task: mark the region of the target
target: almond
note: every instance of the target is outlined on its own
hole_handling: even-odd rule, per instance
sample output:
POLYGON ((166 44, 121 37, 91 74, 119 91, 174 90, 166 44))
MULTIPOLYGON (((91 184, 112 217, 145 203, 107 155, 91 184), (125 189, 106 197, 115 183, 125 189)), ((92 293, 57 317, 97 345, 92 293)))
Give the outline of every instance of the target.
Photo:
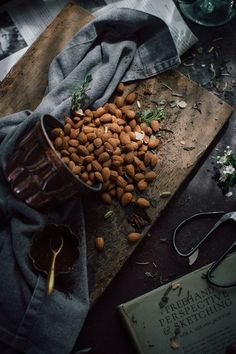
POLYGON ((114 102, 118 108, 120 108, 124 105, 124 101, 125 101, 123 96, 116 96, 115 100, 114 101, 114 102))
POLYGON ((79 155, 84 156, 85 156, 89 155, 89 151, 88 150, 85 146, 81 145, 79 145, 77 149, 77 150, 79 154, 79 155))
POLYGON ((68 168, 72 171, 75 166, 75 162, 71 160, 70 160, 68 164, 68 168))
POLYGON ((115 182, 118 176, 118 172, 114 170, 110 170, 110 180, 113 182, 115 182))
POLYGON ((107 167, 103 167, 101 172, 103 179, 104 182, 108 181, 110 178, 110 169, 107 167))
POLYGON ((133 130, 137 124, 136 120, 134 119, 133 119, 129 122, 129 125, 133 130))
POLYGON ((124 132, 121 132, 120 137, 121 146, 122 145, 126 145, 131 143, 131 140, 129 134, 124 132))
POLYGON ((128 234, 128 240, 130 243, 134 243, 141 239, 141 234, 136 232, 132 232, 128 234))
POLYGON ((90 141, 92 141, 96 139, 96 134, 94 133, 88 133, 87 135, 87 139, 90 141))
POLYGON ((80 131, 79 127, 78 129, 71 128, 70 137, 72 139, 77 139, 80 132, 80 131))
POLYGON ((159 144, 160 143, 160 139, 156 138, 157 139, 150 139, 149 144, 148 142, 148 147, 151 149, 155 149, 159 144))
POLYGON ((102 167, 100 163, 97 161, 95 160, 91 162, 93 170, 96 171, 102 172, 100 171, 102 171, 102 167))
POLYGON ((98 251, 102 251, 104 249, 104 245, 105 243, 103 237, 96 237, 95 240, 95 246, 98 251))
POLYGON ((156 165, 158 161, 158 158, 156 154, 151 154, 150 157, 150 164, 153 169, 156 165))
POLYGON ((93 152, 95 148, 93 143, 91 143, 86 146, 88 151, 90 152, 88 153, 93 153, 93 152))
POLYGON ((133 192, 134 190, 135 189, 133 184, 129 184, 125 187, 125 191, 128 192, 133 192))
POLYGON ((64 131, 60 128, 54 128, 51 132, 51 138, 54 139, 58 137, 60 137, 64 136, 64 131))
POLYGON ((116 196, 118 200, 121 199, 122 195, 123 197, 124 192, 123 188, 119 187, 117 187, 116 190, 116 196))
POLYGON ((140 180, 137 184, 137 188, 141 191, 144 191, 148 186, 147 182, 143 179, 144 180, 140 180))
POLYGON ((65 126, 68 122, 69 123, 71 127, 74 127, 74 123, 72 119, 70 117, 66 117, 65 120, 65 126))
POLYGON ((81 144, 85 144, 87 141, 87 136, 84 132, 80 132, 82 133, 79 133, 78 138, 79 143, 81 144))
POLYGON ((69 143, 70 146, 74 147, 78 147, 79 145, 79 141, 75 139, 70 139, 68 143, 69 143))
POLYGON ((64 134, 69 136, 71 131, 71 125, 72 124, 69 123, 65 124, 64 129, 64 134))
POLYGON ((135 93, 131 93, 127 95, 125 100, 126 104, 131 105, 135 102, 136 98, 136 94, 135 93))
POLYGON ((124 84, 123 83, 119 83, 116 89, 116 90, 118 94, 123 94, 124 90, 124 84))
POLYGON ((68 156, 64 156, 61 158, 64 163, 67 164, 69 163, 70 159, 68 156))
POLYGON ((116 149, 120 142, 119 139, 117 139, 112 137, 107 140, 112 146, 114 150, 116 149))
POLYGON ((103 182, 103 178, 100 172, 96 171, 94 174, 95 180, 101 182, 102 183, 103 182))
POLYGON ((93 115, 93 114, 91 110, 90 109, 86 109, 84 113, 86 114, 84 115, 91 117, 92 119, 93 115))
POLYGON ((116 180, 116 185, 122 188, 125 188, 128 183, 127 182, 122 176, 118 176, 116 180))
POLYGON ((104 150, 110 154, 114 153, 113 152, 113 147, 108 141, 104 143, 104 150))
POLYGON ((125 166, 125 170, 128 175, 132 177, 134 177, 135 173, 135 167, 131 164, 125 166))
POLYGON ((100 117, 106 113, 106 111, 103 107, 99 107, 96 111, 93 112, 93 117, 96 118, 100 117))
POLYGON ((150 124, 151 128, 153 131, 154 132, 156 133, 159 129, 160 124, 159 121, 155 120, 152 120, 150 124))
POLYGON ((92 127, 88 126, 83 126, 83 128, 82 129, 85 134, 92 133, 96 130, 92 127))
POLYGON ((119 133, 121 132, 121 128, 118 124, 114 123, 110 123, 112 124, 108 124, 107 126, 110 131, 114 133, 119 133))
POLYGON ((140 182, 138 181, 144 180, 144 174, 140 173, 136 173, 138 174, 135 174, 134 178, 135 182, 140 182))
POLYGON ((76 153, 72 153, 70 157, 72 161, 73 161, 78 165, 80 163, 80 159, 78 155, 76 153))
POLYGON ((77 175, 80 175, 81 169, 81 167, 77 165, 76 165, 72 170, 73 173, 77 175))
POLYGON ((108 113, 103 114, 100 118, 100 122, 104 123, 108 123, 112 121, 112 115, 108 113))
POLYGON ((103 145, 98 148, 94 150, 94 155, 98 158, 104 151, 104 146, 103 145))
POLYGON ((83 180, 85 182, 87 182, 89 177, 89 176, 88 172, 83 172, 80 177, 82 181, 83 180))
POLYGON ((62 144, 63 142, 62 138, 61 137, 57 137, 54 141, 54 145, 57 150, 59 150, 63 148, 62 144))
MULTIPOLYGON (((94 156, 92 155, 87 155, 89 156, 85 156, 83 160, 84 165, 90 164, 94 159, 94 156)), ((88 171, 88 168, 87 169, 88 171)))
POLYGON ((134 154, 132 150, 131 152, 129 152, 125 155, 124 160, 125 163, 128 164, 132 164, 134 160, 134 154))
POLYGON ((107 193, 105 192, 101 194, 101 197, 102 201, 108 204, 111 204, 112 203, 112 199, 110 195, 107 193))
POLYGON ((133 120, 135 117, 135 112, 132 110, 126 110, 125 113, 125 115, 128 119, 133 120))
POLYGON ((98 162, 103 163, 108 160, 109 160, 110 156, 107 152, 103 152, 99 157, 98 155, 98 162))
POLYGON ((132 106, 130 105, 126 105, 122 107, 121 108, 122 113, 124 113, 125 115, 126 111, 131 110, 132 110, 132 106))
POLYGON ((94 139, 93 143, 96 148, 99 148, 102 144, 103 143, 101 138, 98 138, 94 139))
POLYGON ((133 197, 132 193, 128 192, 127 192, 123 194, 121 198, 121 205, 124 206, 128 205, 131 201, 133 197))
POLYGON ((156 179, 156 173, 154 171, 150 171, 146 173, 145 176, 145 181, 150 182, 151 182, 156 179))
POLYGON ((136 202, 139 207, 144 208, 148 208, 150 207, 150 203, 147 199, 143 198, 138 198, 136 202))

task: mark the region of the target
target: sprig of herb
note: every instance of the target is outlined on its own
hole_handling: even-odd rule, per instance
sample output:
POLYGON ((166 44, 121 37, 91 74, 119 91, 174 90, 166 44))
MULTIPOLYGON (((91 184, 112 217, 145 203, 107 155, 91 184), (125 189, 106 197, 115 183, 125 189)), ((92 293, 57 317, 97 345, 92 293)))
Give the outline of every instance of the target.
POLYGON ((141 111, 136 112, 136 116, 141 118, 141 121, 144 122, 149 125, 150 124, 152 120, 156 120, 161 121, 163 118, 164 120, 165 114, 164 110, 162 107, 158 107, 153 110, 146 110, 142 112, 139 112, 141 111))
POLYGON ((89 84, 92 80, 92 76, 91 74, 87 74, 81 84, 76 88, 72 94, 72 99, 71 110, 74 111, 79 110, 81 107, 82 101, 84 100, 86 93, 86 92, 88 89, 89 84))

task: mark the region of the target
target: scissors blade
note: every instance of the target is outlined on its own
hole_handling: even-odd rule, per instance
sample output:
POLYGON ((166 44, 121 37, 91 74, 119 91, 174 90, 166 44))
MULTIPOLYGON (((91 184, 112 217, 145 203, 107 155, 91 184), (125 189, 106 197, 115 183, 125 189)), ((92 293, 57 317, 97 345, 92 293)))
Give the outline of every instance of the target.
POLYGON ((199 249, 196 249, 196 251, 188 257, 189 263, 189 265, 191 265, 195 263, 198 257, 199 253, 199 249))

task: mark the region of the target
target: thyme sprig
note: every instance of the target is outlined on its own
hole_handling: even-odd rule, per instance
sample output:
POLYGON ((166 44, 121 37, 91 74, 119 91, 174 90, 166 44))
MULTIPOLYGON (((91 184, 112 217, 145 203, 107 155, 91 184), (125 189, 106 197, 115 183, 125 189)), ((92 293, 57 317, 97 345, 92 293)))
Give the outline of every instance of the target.
POLYGON ((76 111, 80 109, 83 101, 86 96, 86 93, 88 89, 89 84, 92 80, 92 76, 91 74, 87 74, 81 84, 76 88, 72 94, 72 100, 71 107, 71 111, 76 111))
POLYGON ((149 125, 150 124, 152 120, 156 120, 161 121, 163 118, 164 120, 165 114, 164 110, 162 107, 158 107, 153 110, 146 110, 142 112, 138 111, 137 113, 136 111, 136 116, 141 118, 141 121, 149 125))

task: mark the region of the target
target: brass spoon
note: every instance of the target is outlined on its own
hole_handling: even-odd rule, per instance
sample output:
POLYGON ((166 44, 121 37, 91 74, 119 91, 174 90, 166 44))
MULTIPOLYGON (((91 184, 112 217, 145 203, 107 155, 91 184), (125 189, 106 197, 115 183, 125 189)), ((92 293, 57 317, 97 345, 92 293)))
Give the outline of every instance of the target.
POLYGON ((47 289, 47 293, 49 296, 53 292, 55 280, 55 264, 57 255, 59 254, 63 246, 64 241, 62 237, 60 237, 60 243, 59 248, 55 249, 52 246, 52 239, 50 239, 50 244, 51 250, 53 254, 50 269, 48 275, 47 289))

